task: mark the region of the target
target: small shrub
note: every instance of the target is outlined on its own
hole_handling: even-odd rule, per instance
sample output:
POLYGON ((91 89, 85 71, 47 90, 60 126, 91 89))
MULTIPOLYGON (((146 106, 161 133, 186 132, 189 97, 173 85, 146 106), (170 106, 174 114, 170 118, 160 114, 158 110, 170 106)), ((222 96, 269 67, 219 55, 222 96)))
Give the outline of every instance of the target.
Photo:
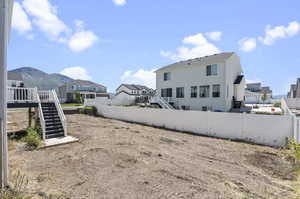
POLYGON ((39 130, 31 128, 29 128, 28 127, 27 132, 26 136, 21 140, 24 141, 27 145, 28 146, 34 148, 36 148, 40 146, 42 142, 41 135, 39 132, 39 130))
POLYGON ((98 115, 98 111, 96 107, 94 106, 92 106, 92 112, 94 116, 97 116, 98 115))
POLYGON ((276 102, 272 105, 275 107, 281 107, 281 102, 276 102))
POLYGON ((86 114, 96 116, 98 116, 98 111, 96 107, 94 106, 85 106, 84 108, 79 110, 79 113, 82 114, 86 114))
POLYGON ((289 138, 288 143, 288 149, 290 149, 294 157, 295 161, 296 164, 300 164, 300 144, 294 139, 296 138, 289 138))

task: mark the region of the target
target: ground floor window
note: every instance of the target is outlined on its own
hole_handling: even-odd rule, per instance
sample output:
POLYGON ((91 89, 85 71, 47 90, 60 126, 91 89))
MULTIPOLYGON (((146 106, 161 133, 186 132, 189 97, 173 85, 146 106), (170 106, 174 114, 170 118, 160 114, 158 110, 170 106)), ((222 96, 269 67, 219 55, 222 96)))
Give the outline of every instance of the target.
POLYGON ((215 97, 220 97, 220 85, 213 85, 213 94, 212 92, 213 96, 214 97, 217 98, 215 97))
POLYGON ((197 98, 197 86, 192 86, 191 89, 191 98, 197 98))
POLYGON ((165 89, 161 89, 161 97, 172 97, 172 88, 167 88, 165 89))
POLYGON ((184 98, 184 87, 177 87, 176 90, 176 98, 184 98))
POLYGON ((200 97, 203 98, 209 97, 210 87, 209 85, 205 86, 200 86, 200 97))

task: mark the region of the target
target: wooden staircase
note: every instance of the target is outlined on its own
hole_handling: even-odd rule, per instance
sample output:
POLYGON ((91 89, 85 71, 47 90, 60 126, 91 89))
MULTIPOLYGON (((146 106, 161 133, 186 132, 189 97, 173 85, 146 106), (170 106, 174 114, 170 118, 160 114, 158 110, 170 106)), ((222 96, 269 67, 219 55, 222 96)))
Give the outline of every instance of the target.
POLYGON ((41 103, 42 111, 44 117, 45 123, 45 138, 48 139, 62 137, 64 137, 64 130, 61 119, 60 118, 58 112, 56 108, 55 103, 50 103, 41 103))

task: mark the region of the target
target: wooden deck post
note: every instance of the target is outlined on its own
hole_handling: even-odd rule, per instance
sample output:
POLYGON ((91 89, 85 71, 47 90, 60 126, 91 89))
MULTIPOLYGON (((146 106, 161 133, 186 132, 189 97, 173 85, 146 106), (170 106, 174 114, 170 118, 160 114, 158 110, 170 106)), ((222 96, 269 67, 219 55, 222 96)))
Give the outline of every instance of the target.
POLYGON ((30 106, 28 109, 28 127, 31 128, 32 126, 32 109, 30 106))

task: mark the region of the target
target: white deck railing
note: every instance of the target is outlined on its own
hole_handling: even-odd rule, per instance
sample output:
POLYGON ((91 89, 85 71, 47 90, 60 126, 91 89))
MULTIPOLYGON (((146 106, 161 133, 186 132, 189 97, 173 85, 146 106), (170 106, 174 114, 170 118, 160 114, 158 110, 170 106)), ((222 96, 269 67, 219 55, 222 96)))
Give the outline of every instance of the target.
POLYGON ((45 120, 43 114, 41 103, 41 101, 39 95, 37 95, 39 107, 38 110, 39 108, 39 114, 40 122, 42 130, 42 135, 44 141, 46 138, 46 127, 45 120))
POLYGON ((12 87, 8 87, 7 90, 7 102, 10 103, 36 103, 38 102, 37 93, 37 89, 35 88, 22 88, 12 87))

